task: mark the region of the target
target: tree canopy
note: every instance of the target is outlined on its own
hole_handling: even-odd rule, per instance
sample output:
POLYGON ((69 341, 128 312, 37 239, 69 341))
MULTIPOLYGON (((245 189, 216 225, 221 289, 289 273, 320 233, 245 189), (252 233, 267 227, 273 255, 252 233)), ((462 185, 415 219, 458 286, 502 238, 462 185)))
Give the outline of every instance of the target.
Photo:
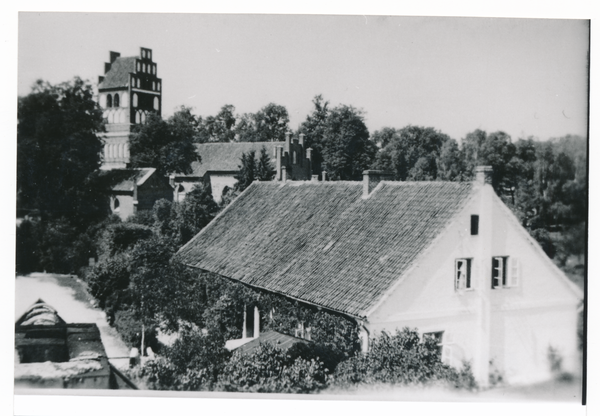
POLYGON ((159 174, 164 175, 175 173, 188 174, 192 172, 191 163, 200 159, 195 150, 194 141, 197 131, 194 126, 195 121, 188 108, 183 107, 166 121, 156 114, 152 113, 148 116, 145 124, 136 125, 129 139, 130 145, 130 163, 133 168, 150 167, 156 168, 159 174))
POLYGON ((71 81, 55 85, 40 80, 34 85, 30 94, 18 99, 17 156, 17 208, 23 213, 33 210, 38 210, 43 218, 56 218, 64 216, 83 224, 105 213, 95 185, 93 173, 100 167, 103 144, 97 134, 104 130, 101 110, 93 98, 93 89, 89 83, 77 77, 71 81))

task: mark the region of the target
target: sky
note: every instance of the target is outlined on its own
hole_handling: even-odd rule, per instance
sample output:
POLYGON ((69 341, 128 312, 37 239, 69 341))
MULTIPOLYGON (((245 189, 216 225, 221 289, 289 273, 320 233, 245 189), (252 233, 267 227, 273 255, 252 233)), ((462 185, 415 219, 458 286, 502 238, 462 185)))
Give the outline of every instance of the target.
POLYGON ((224 104, 233 104, 237 113, 255 112, 271 102, 285 106, 290 114, 290 126, 294 131, 313 109, 312 99, 320 93, 332 106, 346 104, 363 110, 370 133, 385 127, 401 128, 409 124, 435 128, 458 140, 475 129, 507 132, 514 139, 533 136, 542 140, 573 133, 587 138, 589 29, 587 20, 563 19, 543 19, 311 15, 276 15, 132 13, 45 13, 25 12, 18 15, 18 95, 26 95, 36 78, 58 83, 78 76, 96 83, 112 50, 124 56, 138 55, 140 47, 151 48, 163 84, 163 116, 169 116, 181 105, 193 107, 194 113, 202 116, 215 115, 224 104))

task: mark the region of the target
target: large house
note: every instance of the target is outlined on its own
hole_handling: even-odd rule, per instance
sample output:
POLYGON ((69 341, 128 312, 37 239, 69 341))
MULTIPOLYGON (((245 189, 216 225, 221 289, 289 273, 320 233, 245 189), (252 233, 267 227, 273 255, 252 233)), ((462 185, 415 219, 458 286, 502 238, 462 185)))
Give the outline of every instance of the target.
POLYGON ((233 188, 237 181, 236 177, 239 173, 243 154, 255 153, 256 158, 260 157, 261 149, 265 148, 270 158, 273 162, 276 173, 276 180, 282 180, 283 175, 288 180, 306 180, 311 178, 312 171, 311 158, 312 149, 304 149, 304 135, 300 134, 297 138, 292 139, 291 134, 287 133, 285 142, 244 142, 210 143, 196 144, 196 151, 201 161, 192 163, 193 172, 186 175, 171 175, 171 182, 174 189, 174 201, 182 201, 187 193, 197 184, 210 185, 213 197, 217 203, 221 201, 225 187, 233 188))
POLYGON ((342 314, 357 321, 364 351, 368 350, 369 337, 407 327, 414 328, 437 339, 445 362, 458 367, 465 360, 470 361, 477 381, 486 386, 491 373, 500 373, 507 382, 524 383, 547 379, 551 374, 550 351, 562 358, 563 370, 578 374, 581 365, 578 347, 577 322, 582 293, 554 264, 494 192, 491 183, 491 167, 477 167, 477 180, 470 182, 389 182, 381 171, 365 171, 363 182, 291 181, 255 182, 180 251, 177 256, 188 266, 220 275, 258 289, 273 292, 309 305, 342 314))

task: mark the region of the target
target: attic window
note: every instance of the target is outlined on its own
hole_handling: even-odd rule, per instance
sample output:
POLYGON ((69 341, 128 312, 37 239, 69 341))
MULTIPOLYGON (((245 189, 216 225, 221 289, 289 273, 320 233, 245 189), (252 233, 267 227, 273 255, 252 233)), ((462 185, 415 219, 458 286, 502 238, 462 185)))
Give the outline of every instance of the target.
POLYGON ((518 258, 510 257, 492 257, 492 276, 491 285, 492 289, 512 287, 516 287, 519 283, 520 267, 520 263, 518 258))
POLYGON ((471 272, 471 265, 472 259, 457 259, 455 262, 455 290, 459 291, 472 289, 471 272))
POLYGON ((471 223, 470 225, 471 235, 478 235, 479 229, 479 216, 477 215, 471 215, 471 223))

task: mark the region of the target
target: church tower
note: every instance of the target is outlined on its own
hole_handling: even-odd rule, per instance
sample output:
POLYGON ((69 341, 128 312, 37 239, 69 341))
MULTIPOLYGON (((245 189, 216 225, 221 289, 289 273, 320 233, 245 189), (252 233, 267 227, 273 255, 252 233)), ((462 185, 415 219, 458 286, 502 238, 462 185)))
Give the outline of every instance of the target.
POLYGON ((129 136, 135 124, 144 124, 150 112, 157 113, 160 117, 162 108, 162 81, 157 75, 157 65, 152 59, 152 49, 140 48, 140 55, 132 57, 121 57, 119 52, 110 52, 110 63, 105 63, 104 76, 99 76, 98 85, 98 97, 106 122, 106 132, 103 137, 105 141, 103 169, 126 168, 129 162, 129 136))

